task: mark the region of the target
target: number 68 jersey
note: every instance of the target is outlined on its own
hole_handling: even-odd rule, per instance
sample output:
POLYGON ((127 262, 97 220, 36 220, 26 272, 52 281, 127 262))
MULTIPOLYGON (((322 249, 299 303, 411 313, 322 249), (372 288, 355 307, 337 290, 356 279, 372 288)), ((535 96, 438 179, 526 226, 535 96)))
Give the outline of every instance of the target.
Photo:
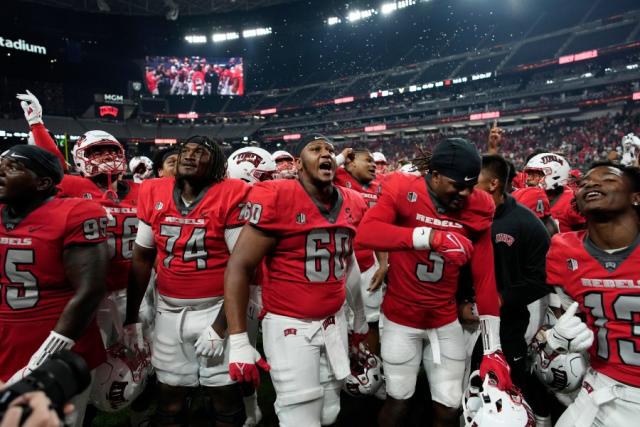
POLYGON ((563 233, 553 236, 547 258, 547 283, 564 288, 564 292, 580 304, 580 309, 585 313, 588 327, 594 332, 595 338, 594 343, 590 349, 590 363, 595 370, 616 380, 640 388, 640 269, 640 237, 625 250, 610 254, 597 248, 586 237, 586 230, 582 231, 563 233))
POLYGON ((207 188, 187 207, 182 200, 180 191, 174 178, 161 178, 144 181, 140 188, 138 203, 138 218, 152 228, 156 247, 158 253, 156 267, 158 292, 168 297, 183 299, 195 299, 221 296, 224 292, 224 272, 230 254, 225 239, 225 230, 243 225, 245 221, 242 209, 250 187, 241 180, 226 179, 207 188))
POLYGON ((265 258, 267 275, 263 288, 263 302, 266 312, 302 319, 321 319, 337 312, 345 301, 345 284, 347 267, 353 251, 353 240, 356 228, 367 208, 361 195, 354 191, 336 186, 337 200, 331 210, 312 199, 297 179, 259 182, 253 186, 247 204, 248 220, 251 225, 278 239, 275 247, 265 258))

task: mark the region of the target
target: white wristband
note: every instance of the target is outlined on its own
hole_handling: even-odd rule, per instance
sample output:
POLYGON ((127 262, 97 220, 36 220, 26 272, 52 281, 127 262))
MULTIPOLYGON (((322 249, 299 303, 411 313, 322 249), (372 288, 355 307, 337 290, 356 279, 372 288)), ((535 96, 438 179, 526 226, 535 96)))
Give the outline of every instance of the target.
POLYGON ((501 349, 500 336, 500 319, 498 316, 484 315, 480 315, 480 322, 483 344, 484 354, 490 354, 501 349))
POLYGON ((432 229, 429 227, 416 227, 413 231, 413 245, 414 249, 419 250, 423 250, 430 249, 430 236, 432 229))
POLYGON ((60 334, 52 330, 47 338, 32 357, 29 363, 28 367, 33 370, 39 366, 51 355, 63 350, 71 349, 75 345, 75 341, 60 334))
POLYGON ((251 345, 250 344, 248 334, 247 332, 243 332, 241 333, 233 334, 229 335, 229 341, 230 345, 237 346, 251 345))
POLYGON ((337 166, 342 166, 345 162, 346 161, 345 156, 341 153, 336 156, 335 157, 336 162, 337 166))

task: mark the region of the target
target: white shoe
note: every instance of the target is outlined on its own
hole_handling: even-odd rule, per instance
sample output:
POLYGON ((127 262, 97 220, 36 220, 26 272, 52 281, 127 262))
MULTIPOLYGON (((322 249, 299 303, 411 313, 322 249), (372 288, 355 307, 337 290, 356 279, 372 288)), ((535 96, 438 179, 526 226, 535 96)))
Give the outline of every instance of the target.
POLYGON ((242 427, 254 427, 258 425, 261 421, 263 416, 261 411, 257 403, 257 399, 255 394, 252 396, 243 398, 245 402, 245 406, 246 420, 242 427))

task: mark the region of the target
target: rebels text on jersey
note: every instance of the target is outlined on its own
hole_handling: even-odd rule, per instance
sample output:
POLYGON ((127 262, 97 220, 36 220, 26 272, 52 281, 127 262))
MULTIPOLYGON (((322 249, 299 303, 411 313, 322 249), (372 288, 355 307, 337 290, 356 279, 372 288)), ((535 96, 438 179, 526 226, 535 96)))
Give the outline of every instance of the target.
POLYGON ((468 197, 466 207, 456 212, 439 212, 429 192, 425 177, 399 173, 391 174, 384 184, 384 190, 376 205, 368 211, 358 231, 358 241, 377 250, 389 250, 388 286, 382 306, 385 316, 394 322, 419 329, 436 328, 447 324, 457 319, 456 293, 460 268, 446 262, 442 255, 434 251, 413 249, 413 228, 425 226, 440 230, 456 232, 469 238, 474 244, 474 251, 471 260, 471 267, 479 314, 499 316, 498 296, 496 288, 491 233, 491 226, 495 205, 490 196, 482 191, 475 191, 468 197))
POLYGON ((141 186, 138 204, 138 218, 152 228, 158 255, 156 268, 157 272, 157 287, 160 294, 173 298, 186 299, 204 298, 222 296, 224 292, 224 272, 230 254, 225 239, 225 230, 241 226, 244 222, 242 209, 250 187, 241 180, 227 179, 204 189, 188 208, 181 200, 181 193, 174 178, 160 178, 144 181, 141 186))
MULTIPOLYGON (((334 181, 335 184, 355 191, 362 196, 367 207, 369 208, 375 205, 381 192, 381 185, 374 181, 371 182, 368 186, 364 187, 343 168, 341 167, 337 169, 334 181)), ((356 258, 360 269, 363 272, 372 267, 375 263, 375 254, 371 249, 357 248, 356 246, 355 251, 356 258)))
POLYGON ((136 207, 139 189, 139 184, 129 181, 118 181, 118 197, 113 199, 90 179, 77 176, 65 175, 59 186, 60 191, 56 196, 61 197, 73 197, 93 200, 103 206, 105 210, 109 213, 107 230, 110 262, 107 280, 107 284, 109 292, 125 289, 127 285, 133 251, 133 246, 136 236, 138 223, 136 207))
POLYGON ((559 229, 561 233, 572 231, 574 227, 583 225, 586 221, 584 217, 577 212, 572 202, 575 196, 574 191, 566 185, 562 194, 556 200, 551 207, 551 214, 554 219, 558 221, 559 229))
MULTIPOLYGON (((0 227, 0 323, 0 345, 4 350, 0 354, 0 368, 3 374, 10 375, 22 368, 55 326, 66 305, 75 294, 73 287, 67 282, 63 262, 64 249, 73 245, 96 244, 106 240, 106 213, 98 204, 77 199, 52 199, 37 208, 17 224, 9 224, 4 214, 5 206, 1 204, 2 220, 0 227), (27 360, 15 360, 16 353, 8 352, 15 344, 16 334, 22 344, 32 348, 20 349, 20 353, 25 353, 27 360), (13 337, 13 342, 5 342, 13 337)), ((96 324, 92 322, 87 331, 78 341, 74 350, 83 355, 91 367, 97 366, 104 357, 103 348, 96 324)))
POLYGON ((263 287, 263 304, 267 312, 301 319, 321 319, 337 312, 345 301, 345 284, 348 262, 351 257, 356 226, 366 210, 366 205, 359 194, 346 188, 336 187, 337 199, 331 210, 312 199, 298 180, 281 180, 256 183, 252 189, 247 206, 249 224, 277 238, 276 247, 265 257, 267 277, 263 287))
POLYGON ((598 249, 586 238, 586 230, 553 236, 547 258, 547 281, 550 285, 563 287, 564 292, 579 303, 582 311, 586 313, 587 325, 594 332, 595 341, 589 351, 591 364, 594 369, 616 380, 640 388, 640 333, 638 325, 640 318, 640 274, 638 270, 640 263, 640 254, 639 239, 631 246, 625 250, 612 255, 598 249))

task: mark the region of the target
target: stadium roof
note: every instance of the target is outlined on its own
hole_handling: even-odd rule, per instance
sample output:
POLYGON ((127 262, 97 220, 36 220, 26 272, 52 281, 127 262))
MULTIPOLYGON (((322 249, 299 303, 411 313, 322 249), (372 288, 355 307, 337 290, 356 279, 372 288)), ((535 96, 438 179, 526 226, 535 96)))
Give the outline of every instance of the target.
POLYGON ((132 15, 163 16, 176 5, 181 16, 190 15, 201 15, 215 13, 222 13, 251 10, 275 5, 295 2, 300 0, 21 0, 25 2, 34 3, 55 7, 79 11, 99 13, 108 13, 120 15, 132 15))

